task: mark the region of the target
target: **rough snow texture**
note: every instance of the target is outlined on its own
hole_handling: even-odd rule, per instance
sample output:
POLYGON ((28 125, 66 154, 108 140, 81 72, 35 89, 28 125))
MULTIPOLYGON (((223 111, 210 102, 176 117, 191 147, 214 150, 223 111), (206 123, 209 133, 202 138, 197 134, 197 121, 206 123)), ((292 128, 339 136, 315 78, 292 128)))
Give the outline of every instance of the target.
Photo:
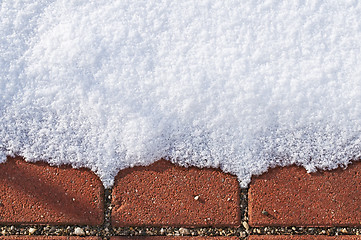
POLYGON ((82 0, 2 0, 0 4, 0 161, 5 161, 5 155, 22 155, 29 161, 45 160, 53 165, 70 164, 76 167, 88 167, 98 174, 106 187, 111 186, 119 169, 137 165, 147 165, 163 157, 184 166, 217 167, 237 175, 243 187, 248 184, 252 175, 264 173, 269 167, 298 164, 310 171, 344 166, 361 157, 361 4, 358 0, 332 1, 257 1, 253 0, 229 1, 119 0, 96 1, 82 0))

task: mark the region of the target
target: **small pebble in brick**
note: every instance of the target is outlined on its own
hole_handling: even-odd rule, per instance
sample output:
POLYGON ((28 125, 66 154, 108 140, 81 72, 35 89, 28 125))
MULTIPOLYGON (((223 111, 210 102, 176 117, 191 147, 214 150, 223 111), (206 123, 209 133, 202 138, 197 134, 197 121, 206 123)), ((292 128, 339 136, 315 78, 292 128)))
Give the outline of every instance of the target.
POLYGON ((179 233, 182 235, 189 235, 190 234, 190 230, 186 228, 179 228, 179 233))
POLYGON ((246 231, 249 232, 249 228, 250 230, 248 223, 245 221, 243 221, 242 224, 246 231))
POLYGON ((263 215, 268 216, 269 214, 267 211, 263 210, 262 213, 263 215))
POLYGON ((78 236, 84 236, 85 234, 84 230, 82 228, 78 227, 77 226, 74 230, 74 234, 78 236))
POLYGON ((247 235, 247 233, 245 232, 240 232, 239 236, 242 238, 246 237, 247 235))
POLYGON ((35 228, 29 228, 28 233, 29 231, 30 236, 31 235, 35 233, 37 229, 35 228))

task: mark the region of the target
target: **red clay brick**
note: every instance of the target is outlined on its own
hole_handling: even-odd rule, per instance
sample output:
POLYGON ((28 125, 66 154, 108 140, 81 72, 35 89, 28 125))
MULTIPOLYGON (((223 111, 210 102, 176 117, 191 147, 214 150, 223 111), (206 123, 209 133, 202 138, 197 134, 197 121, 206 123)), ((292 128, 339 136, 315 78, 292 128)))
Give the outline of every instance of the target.
POLYGON ((19 158, 8 158, 7 162, 0 165, 0 224, 78 224, 99 225, 103 223, 103 187, 101 182, 95 174, 88 170, 82 169, 74 169, 68 166, 56 167, 52 167, 44 163, 28 163, 19 158))
POLYGON ((234 237, 226 237, 218 236, 212 237, 198 236, 194 237, 190 236, 148 236, 136 236, 134 237, 112 237, 111 240, 127 240, 125 239, 134 240, 138 240, 136 239, 143 240, 237 240, 240 238, 234 237))
POLYGON ((361 238, 361 237, 357 236, 345 236, 347 235, 339 236, 329 236, 309 235, 296 235, 290 236, 282 235, 284 236, 275 235, 271 235, 259 236, 253 235, 248 238, 248 240, 360 240, 361 238))
POLYGON ((101 238, 97 237, 86 237, 68 236, 7 236, 5 237, 0 237, 0 239, 5 240, 101 240, 101 238))
POLYGON ((148 167, 137 167, 120 171, 115 180, 115 185, 113 189, 113 196, 112 225, 120 227, 129 226, 181 226, 185 227, 200 226, 236 226, 240 225, 240 213, 239 184, 235 176, 227 174, 215 169, 211 169, 185 168, 174 165, 167 161, 161 160, 148 167))
POLYGON ((249 190, 249 222, 251 226, 357 226, 361 226, 361 161, 351 165, 345 170, 339 169, 331 171, 319 172, 310 174, 306 173, 304 168, 294 166, 283 168, 275 168, 263 175, 253 179, 249 190))

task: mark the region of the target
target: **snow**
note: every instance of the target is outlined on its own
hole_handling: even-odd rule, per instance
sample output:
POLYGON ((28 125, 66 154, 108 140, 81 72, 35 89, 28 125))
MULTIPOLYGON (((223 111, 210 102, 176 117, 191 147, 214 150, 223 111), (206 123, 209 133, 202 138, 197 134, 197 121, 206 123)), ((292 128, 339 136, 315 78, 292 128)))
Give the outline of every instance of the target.
POLYGON ((22 155, 29 161, 46 161, 52 165, 70 164, 75 167, 88 167, 100 177, 106 187, 110 187, 117 172, 121 169, 138 165, 147 165, 163 157, 182 166, 216 167, 237 175, 243 188, 247 186, 252 175, 262 174, 271 167, 295 164, 303 166, 309 171, 346 166, 361 157, 361 5, 358 0, 340 1, 309 1, 247 0, 237 1, 209 0, 195 1, 145 0, 133 1, 119 0, 99 1, 77 0, 2 0, 0 6, 0 161, 5 161, 7 155, 22 155))

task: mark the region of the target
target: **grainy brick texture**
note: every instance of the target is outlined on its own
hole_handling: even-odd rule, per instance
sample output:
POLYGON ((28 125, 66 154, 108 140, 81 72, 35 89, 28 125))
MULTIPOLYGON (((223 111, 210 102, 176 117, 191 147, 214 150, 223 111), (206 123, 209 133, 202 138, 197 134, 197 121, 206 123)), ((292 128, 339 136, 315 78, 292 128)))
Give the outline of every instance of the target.
POLYGON ((235 176, 230 175, 214 169, 185 168, 174 165, 167 161, 161 160, 147 167, 137 167, 120 171, 116 178, 113 190, 112 202, 114 206, 112 213, 112 226, 181 226, 185 227, 200 226, 236 226, 240 225, 240 193, 239 184, 235 176))
POLYGON ((154 240, 237 240, 240 238, 234 237, 218 237, 220 236, 212 237, 207 237, 199 236, 195 237, 181 236, 152 236, 146 237, 137 236, 133 237, 112 237, 111 240, 154 240))
POLYGON ((19 158, 8 158, 7 162, 0 165, 0 224, 65 224, 98 225, 103 223, 104 214, 103 199, 103 187, 101 182, 95 174, 88 170, 82 169, 74 169, 66 166, 58 167, 52 167, 44 163, 28 163, 19 158))
POLYGON ((301 235, 285 236, 287 235, 279 236, 280 235, 274 236, 269 235, 265 236, 251 236, 247 239, 250 240, 360 240, 361 238, 360 236, 345 236, 347 235, 341 236, 325 236, 305 235, 301 235))
POLYGON ((97 237, 86 237, 68 236, 11 236, 1 237, 0 235, 0 239, 3 240, 101 240, 101 238, 97 237))
POLYGON ((346 170, 339 169, 331 171, 319 172, 310 174, 306 173, 304 168, 293 166, 289 167, 272 169, 264 175, 253 178, 249 191, 249 222, 251 226, 361 226, 361 162, 352 163, 346 170))

